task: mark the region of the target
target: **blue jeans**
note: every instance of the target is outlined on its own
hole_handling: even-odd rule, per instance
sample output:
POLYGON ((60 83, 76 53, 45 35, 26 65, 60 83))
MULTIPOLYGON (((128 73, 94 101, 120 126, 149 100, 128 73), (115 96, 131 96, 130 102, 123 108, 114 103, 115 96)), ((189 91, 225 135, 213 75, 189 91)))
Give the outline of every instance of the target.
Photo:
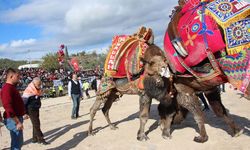
MULTIPOLYGON (((18 130, 16 129, 16 125, 15 121, 11 118, 8 118, 4 120, 4 123, 6 127, 10 132, 11 140, 11 150, 21 150, 21 148, 23 144, 23 132, 22 130, 18 130)), ((23 119, 22 117, 18 117, 19 121, 22 123, 23 123, 23 119)))
POLYGON ((79 112, 80 98, 80 94, 71 94, 71 95, 73 102, 73 106, 72 113, 71 117, 78 117, 79 116, 79 112))

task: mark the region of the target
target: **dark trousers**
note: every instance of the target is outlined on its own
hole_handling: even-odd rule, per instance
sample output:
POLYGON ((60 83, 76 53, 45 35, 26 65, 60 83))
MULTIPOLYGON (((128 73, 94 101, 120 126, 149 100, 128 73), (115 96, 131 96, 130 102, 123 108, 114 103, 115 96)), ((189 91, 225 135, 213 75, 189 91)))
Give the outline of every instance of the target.
POLYGON ((33 126, 33 140, 36 141, 42 141, 44 140, 43 136, 44 137, 42 132, 40 128, 40 124, 39 113, 39 109, 32 109, 28 108, 28 112, 31 122, 33 126))
POLYGON ((89 91, 88 93, 89 89, 87 89, 86 88, 85 93, 88 99, 89 97, 90 99, 89 91))
POLYGON ((204 109, 209 109, 209 107, 206 101, 206 99, 203 94, 204 93, 201 93, 197 94, 197 95, 201 101, 202 101, 204 105, 204 109))
POLYGON ((80 98, 80 94, 71 94, 72 99, 73 103, 72 113, 71 117, 78 117, 79 116, 79 112, 80 98))

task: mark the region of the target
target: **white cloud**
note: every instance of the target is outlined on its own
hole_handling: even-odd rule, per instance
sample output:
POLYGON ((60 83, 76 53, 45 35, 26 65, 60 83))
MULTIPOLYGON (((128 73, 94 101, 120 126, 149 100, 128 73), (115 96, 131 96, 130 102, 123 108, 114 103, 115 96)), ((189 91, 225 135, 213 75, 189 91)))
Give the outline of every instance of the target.
POLYGON ((8 44, 4 43, 6 44, 0 44, 0 50, 3 50, 7 48, 8 44))
POLYGON ((12 42, 8 45, 11 47, 16 48, 25 46, 29 46, 35 44, 36 40, 37 39, 29 39, 25 40, 18 40, 10 41, 12 42))
MULTIPOLYGON (((0 13, 0 22, 11 23, 20 22, 41 27, 43 32, 42 37, 34 43, 38 44, 40 49, 45 49, 47 51, 58 48, 57 46, 63 43, 67 45, 72 49, 79 49, 84 50, 101 48, 101 47, 109 45, 114 35, 119 34, 132 34, 142 25, 152 28, 155 34, 157 45, 162 45, 163 38, 169 18, 168 16, 173 8, 177 4, 177 0, 135 0, 70 0, 72 1, 66 0, 30 0, 30 2, 22 5, 15 9, 13 9, 0 13), (52 40, 55 43, 51 43, 52 40)), ((17 41, 11 44, 13 45, 22 45, 25 50, 31 47, 20 44, 25 42, 23 41, 17 41)))

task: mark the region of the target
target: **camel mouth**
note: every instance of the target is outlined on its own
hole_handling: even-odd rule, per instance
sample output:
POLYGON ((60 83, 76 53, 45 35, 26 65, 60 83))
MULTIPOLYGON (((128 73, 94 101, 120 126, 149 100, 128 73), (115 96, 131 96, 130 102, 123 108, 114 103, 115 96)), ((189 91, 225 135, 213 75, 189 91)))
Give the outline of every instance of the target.
POLYGON ((166 66, 167 67, 162 67, 160 73, 161 77, 163 77, 170 78, 171 74, 171 73, 168 67, 166 66))

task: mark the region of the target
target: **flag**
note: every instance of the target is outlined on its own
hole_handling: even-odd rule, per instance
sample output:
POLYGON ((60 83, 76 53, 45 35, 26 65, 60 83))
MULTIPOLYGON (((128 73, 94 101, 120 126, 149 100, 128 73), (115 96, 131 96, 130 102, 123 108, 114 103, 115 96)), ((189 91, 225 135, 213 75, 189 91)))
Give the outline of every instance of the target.
POLYGON ((73 57, 70 62, 72 66, 74 69, 74 71, 78 72, 80 70, 79 67, 78 61, 76 57, 73 57))

